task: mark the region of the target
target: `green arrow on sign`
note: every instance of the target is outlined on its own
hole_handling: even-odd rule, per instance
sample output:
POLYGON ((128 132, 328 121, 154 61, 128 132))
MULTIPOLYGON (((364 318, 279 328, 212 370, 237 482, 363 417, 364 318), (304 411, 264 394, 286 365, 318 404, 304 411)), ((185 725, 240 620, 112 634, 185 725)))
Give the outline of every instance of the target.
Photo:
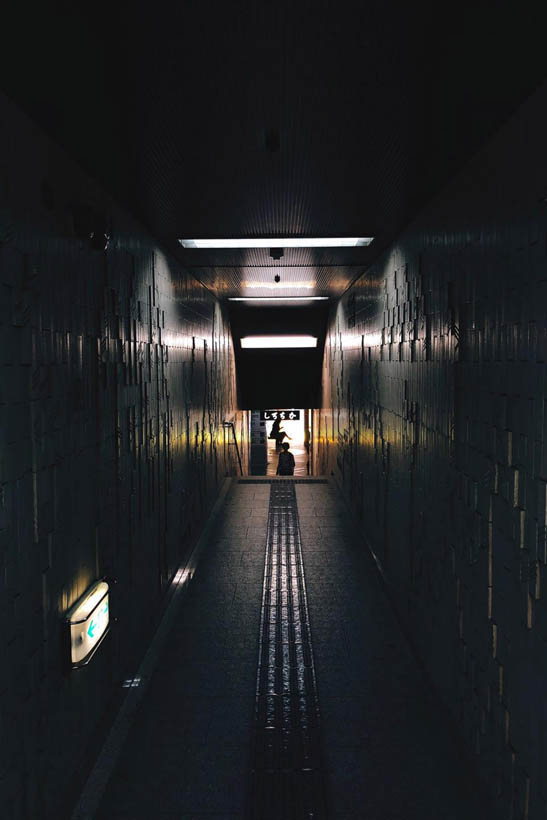
POLYGON ((94 631, 96 627, 96 625, 92 619, 89 626, 88 633, 87 633, 90 638, 94 638, 94 631))

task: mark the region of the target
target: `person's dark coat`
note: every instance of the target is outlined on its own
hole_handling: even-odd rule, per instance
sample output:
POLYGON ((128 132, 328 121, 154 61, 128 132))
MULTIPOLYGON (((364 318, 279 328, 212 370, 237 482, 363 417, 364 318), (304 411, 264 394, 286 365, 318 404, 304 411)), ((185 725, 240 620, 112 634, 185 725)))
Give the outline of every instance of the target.
POLYGON ((278 465, 277 470, 277 475, 293 475, 294 473, 295 462, 294 457, 292 453, 284 450, 279 455, 278 465))

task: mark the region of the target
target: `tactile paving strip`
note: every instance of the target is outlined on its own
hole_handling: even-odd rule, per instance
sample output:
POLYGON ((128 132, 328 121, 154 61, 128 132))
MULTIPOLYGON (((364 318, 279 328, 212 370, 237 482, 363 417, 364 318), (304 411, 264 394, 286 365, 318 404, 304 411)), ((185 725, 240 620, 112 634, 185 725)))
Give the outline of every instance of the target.
POLYGON ((278 480, 271 485, 260 634, 255 713, 252 782, 249 820, 324 820, 326 816, 326 802, 319 741, 319 709, 308 612, 296 497, 293 480, 278 480))

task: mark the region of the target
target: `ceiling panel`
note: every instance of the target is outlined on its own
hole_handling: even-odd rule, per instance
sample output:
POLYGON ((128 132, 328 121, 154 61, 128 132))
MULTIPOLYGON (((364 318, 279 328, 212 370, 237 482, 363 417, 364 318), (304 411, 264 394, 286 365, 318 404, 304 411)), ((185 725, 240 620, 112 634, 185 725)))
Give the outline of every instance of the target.
POLYGON ((215 250, 183 249, 180 260, 200 281, 222 298, 241 296, 307 296, 311 295, 337 297, 341 295, 354 280, 364 272, 370 263, 372 252, 371 247, 363 248, 321 249, 295 248, 284 249, 282 259, 271 259, 269 249, 215 250), (275 282, 275 275, 280 275, 280 282, 275 282))
POLYGON ((333 265, 328 267, 313 265, 303 267, 299 266, 245 267, 241 266, 227 267, 192 267, 188 268, 198 279, 221 298, 237 297, 306 296, 323 296, 338 297, 348 288, 352 281, 367 269, 362 265, 354 266, 333 265), (277 275, 281 276, 279 283, 273 278, 277 275))
POLYGON ((31 27, 24 4, 7 4, 2 27, 8 33, 0 53, 0 77, 4 89, 115 194, 210 287, 221 296, 241 294, 243 282, 267 285, 278 267, 290 282, 316 282, 316 293, 338 295, 393 239, 417 209, 545 78, 543 28, 530 12, 523 16, 481 0, 458 6, 449 17, 434 3, 332 0, 241 0, 236 5, 222 0, 186 0, 143 5, 117 0, 104 15, 95 4, 34 4, 31 27), (175 244, 178 238, 262 236, 266 235, 376 236, 372 246, 345 255, 303 252, 287 254, 277 263, 264 253, 191 257, 175 244))

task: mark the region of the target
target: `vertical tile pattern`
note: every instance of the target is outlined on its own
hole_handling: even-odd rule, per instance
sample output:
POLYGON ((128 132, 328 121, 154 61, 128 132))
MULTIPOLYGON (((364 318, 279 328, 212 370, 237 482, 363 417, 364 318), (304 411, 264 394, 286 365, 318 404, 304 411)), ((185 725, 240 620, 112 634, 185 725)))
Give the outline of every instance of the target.
POLYGON ((325 817, 324 789, 319 738, 319 711, 300 537, 294 482, 290 480, 274 480, 271 486, 264 578, 257 681, 251 801, 249 816, 252 820, 294 820, 325 817))
MULTIPOLYGON (((0 608, 4 630, 0 648, 0 688, 2 715, 0 770, 0 816, 13 818, 54 816, 63 798, 112 697, 126 673, 134 672, 164 590, 195 538, 222 478, 235 467, 221 421, 234 415, 236 404, 234 362, 230 331, 220 305, 130 217, 39 132, 4 98, 0 99, 0 145, 0 430, 0 608), (111 593, 111 613, 118 621, 90 666, 77 673, 67 674, 68 648, 61 642, 63 614, 94 579, 105 575, 117 581, 111 593), (107 251, 95 248, 80 221, 83 205, 112 235, 107 251)), ((236 426, 240 438, 244 419, 239 415, 236 426)))
POLYGON ((547 215, 543 180, 547 177, 545 112, 545 89, 533 97, 445 191, 414 221, 396 243, 348 292, 331 318, 324 363, 323 409, 318 415, 322 471, 333 472, 341 483, 389 580, 401 612, 430 675, 462 731, 475 764, 508 817, 543 819, 547 808, 544 693, 547 686, 547 610, 543 587, 546 565, 547 479, 546 406, 547 215))

